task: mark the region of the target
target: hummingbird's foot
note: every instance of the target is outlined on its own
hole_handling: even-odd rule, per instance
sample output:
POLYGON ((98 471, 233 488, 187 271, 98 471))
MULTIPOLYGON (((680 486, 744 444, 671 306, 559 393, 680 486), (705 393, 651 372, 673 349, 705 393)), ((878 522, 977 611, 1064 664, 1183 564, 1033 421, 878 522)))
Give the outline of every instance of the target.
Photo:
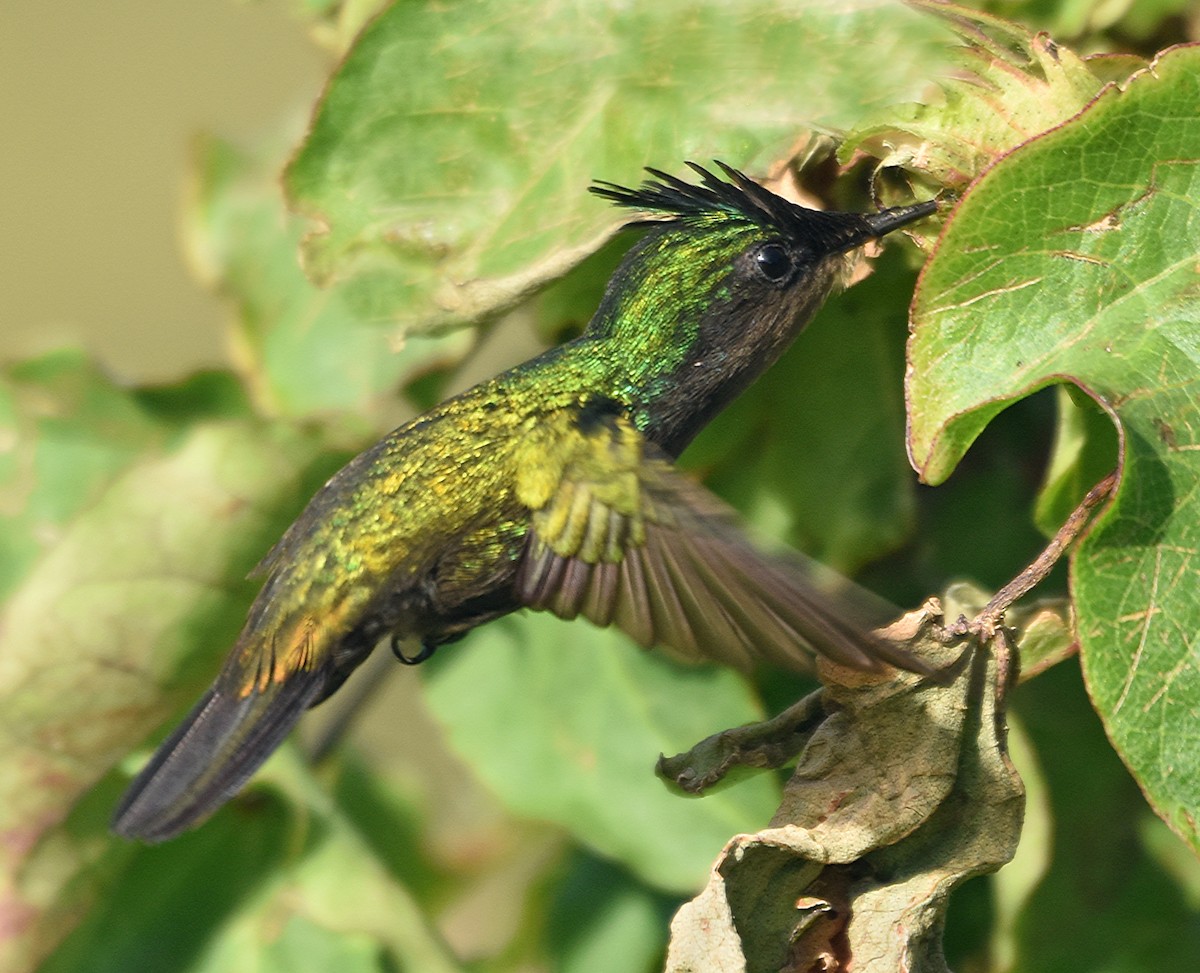
POLYGON ((397 634, 392 634, 390 641, 391 651, 398 661, 405 665, 414 666, 426 661, 433 656, 438 647, 437 643, 430 639, 423 640, 421 644, 421 650, 414 655, 410 656, 405 653, 403 646, 404 638, 397 634))

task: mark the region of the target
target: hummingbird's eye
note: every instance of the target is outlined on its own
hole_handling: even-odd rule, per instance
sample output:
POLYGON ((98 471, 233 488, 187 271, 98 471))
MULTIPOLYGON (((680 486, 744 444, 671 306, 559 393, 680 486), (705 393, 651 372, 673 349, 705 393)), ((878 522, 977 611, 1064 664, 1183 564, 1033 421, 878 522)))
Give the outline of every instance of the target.
POLYGON ((784 247, 776 243, 768 243, 759 248, 754 257, 757 268, 767 280, 776 283, 785 279, 791 272, 793 268, 793 263, 790 255, 784 247))

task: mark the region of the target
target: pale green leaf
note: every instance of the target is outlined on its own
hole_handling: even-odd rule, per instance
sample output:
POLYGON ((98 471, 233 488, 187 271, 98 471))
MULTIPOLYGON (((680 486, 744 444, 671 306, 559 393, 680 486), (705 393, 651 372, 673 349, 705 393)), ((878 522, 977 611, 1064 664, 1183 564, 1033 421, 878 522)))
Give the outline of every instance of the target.
POLYGON ((56 542, 72 517, 94 500, 113 479, 148 446, 162 441, 166 431, 132 396, 100 371, 82 352, 65 350, 0 369, 0 597, 12 591, 41 554, 56 542))
POLYGON ((962 189, 1007 152, 1068 119, 1083 108, 1111 78, 1123 80, 1143 63, 1134 58, 1084 58, 1050 38, 997 15, 933 0, 912 0, 913 7, 947 23, 964 43, 948 54, 958 69, 939 78, 940 98, 923 94, 922 102, 886 108, 877 119, 862 121, 841 146, 840 155, 846 160, 859 150, 879 159, 881 168, 901 168, 942 188, 962 189))

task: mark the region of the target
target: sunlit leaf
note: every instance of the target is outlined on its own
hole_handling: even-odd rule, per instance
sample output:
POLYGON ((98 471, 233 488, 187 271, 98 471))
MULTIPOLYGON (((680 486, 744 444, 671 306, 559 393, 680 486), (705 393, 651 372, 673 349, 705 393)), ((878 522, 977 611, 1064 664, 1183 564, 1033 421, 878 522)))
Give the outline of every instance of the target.
POLYGON ((965 43, 951 54, 959 70, 940 79, 941 96, 905 106, 893 106, 880 113, 881 120, 861 123, 839 150, 844 159, 860 149, 879 159, 882 168, 899 168, 926 179, 939 188, 961 189, 1007 152, 1071 117, 1096 96, 1107 79, 1125 80, 1141 64, 1137 59, 1083 58, 1050 38, 1001 17, 936 0, 913 0, 912 6, 947 23, 965 43))
POLYGON ((104 374, 80 352, 67 350, 3 368, 0 377, 0 596, 12 591, 41 554, 58 540, 69 521, 98 495, 144 449, 165 439, 166 429, 126 391, 104 374))

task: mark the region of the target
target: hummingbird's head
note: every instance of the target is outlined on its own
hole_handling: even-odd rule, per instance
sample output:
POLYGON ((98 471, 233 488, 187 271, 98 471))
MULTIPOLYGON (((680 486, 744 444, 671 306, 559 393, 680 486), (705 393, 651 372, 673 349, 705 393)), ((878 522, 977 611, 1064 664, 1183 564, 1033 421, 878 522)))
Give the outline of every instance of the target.
POLYGON ((613 277, 587 336, 612 339, 609 346, 627 365, 631 382, 644 396, 644 409, 662 447, 677 453, 697 431, 779 357, 830 294, 844 282, 848 254, 863 244, 935 211, 936 203, 923 203, 868 215, 810 210, 778 196, 735 169, 717 162, 726 180, 689 161, 702 183, 692 184, 655 169, 647 170, 653 178, 635 190, 600 182, 592 192, 645 215, 629 225, 649 228, 649 233, 630 250, 613 277))

